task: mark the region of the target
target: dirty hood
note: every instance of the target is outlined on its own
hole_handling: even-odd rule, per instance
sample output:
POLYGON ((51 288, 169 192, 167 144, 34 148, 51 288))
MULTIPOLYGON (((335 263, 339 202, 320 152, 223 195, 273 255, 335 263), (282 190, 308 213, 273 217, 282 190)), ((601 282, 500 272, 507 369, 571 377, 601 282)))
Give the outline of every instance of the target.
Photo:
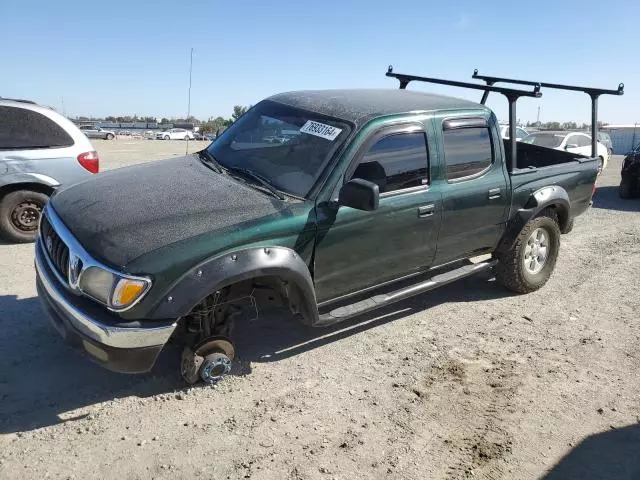
POLYGON ((50 204, 65 224, 90 254, 116 267, 123 267, 139 256, 177 241, 262 217, 286 209, 286 203, 244 184, 230 176, 213 171, 201 163, 196 154, 178 158, 119 169, 99 174, 87 181, 59 190, 52 198, 50 204))

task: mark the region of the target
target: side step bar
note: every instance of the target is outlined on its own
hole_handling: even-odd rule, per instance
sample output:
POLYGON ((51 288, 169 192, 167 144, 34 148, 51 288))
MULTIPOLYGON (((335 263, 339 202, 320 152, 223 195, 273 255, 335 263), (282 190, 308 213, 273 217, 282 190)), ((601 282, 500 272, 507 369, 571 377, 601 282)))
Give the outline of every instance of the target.
POLYGON ((373 296, 349 305, 342 306, 328 312, 320 315, 319 320, 314 326, 322 327, 330 325, 396 302, 434 289, 452 282, 489 269, 497 263, 497 260, 490 260, 481 263, 473 264, 468 264, 458 268, 435 276, 429 279, 414 285, 388 293, 373 296))

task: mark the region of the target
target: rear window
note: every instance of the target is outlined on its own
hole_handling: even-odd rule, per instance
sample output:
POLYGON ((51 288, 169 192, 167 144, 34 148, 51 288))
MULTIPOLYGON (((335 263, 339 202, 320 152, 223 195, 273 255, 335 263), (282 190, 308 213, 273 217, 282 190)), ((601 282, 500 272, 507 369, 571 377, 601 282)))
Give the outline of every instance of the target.
POLYGON ((444 148, 447 177, 448 181, 453 181, 480 174, 491 166, 493 159, 493 151, 488 128, 483 127, 481 128, 466 128, 443 131, 444 148))
POLYGON ((65 130, 49 118, 37 112, 16 107, 6 106, 0 106, 0 150, 66 147, 74 145, 73 140, 65 130))

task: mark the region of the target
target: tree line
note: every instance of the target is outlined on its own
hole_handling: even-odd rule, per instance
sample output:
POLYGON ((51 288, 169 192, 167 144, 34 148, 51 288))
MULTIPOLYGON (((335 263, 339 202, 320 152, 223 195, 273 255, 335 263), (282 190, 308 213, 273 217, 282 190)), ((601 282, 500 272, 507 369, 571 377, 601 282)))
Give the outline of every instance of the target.
MULTIPOLYGON (((580 129, 585 130, 591 128, 591 124, 583 123, 580 125, 575 122, 560 122, 555 121, 551 122, 527 122, 524 127, 538 128, 548 130, 576 130, 580 129)), ((607 125, 607 123, 598 121, 598 129, 607 125)))
POLYGON ((145 116, 131 115, 119 116, 108 116, 103 119, 81 116, 76 120, 89 121, 101 121, 117 123, 157 123, 161 126, 162 124, 189 123, 199 127, 199 130, 204 133, 214 133, 227 127, 233 123, 248 110, 248 107, 237 105, 233 107, 233 111, 230 117, 226 118, 219 116, 215 118, 211 117, 208 120, 204 121, 191 116, 184 118, 161 118, 159 123, 157 117, 145 116))

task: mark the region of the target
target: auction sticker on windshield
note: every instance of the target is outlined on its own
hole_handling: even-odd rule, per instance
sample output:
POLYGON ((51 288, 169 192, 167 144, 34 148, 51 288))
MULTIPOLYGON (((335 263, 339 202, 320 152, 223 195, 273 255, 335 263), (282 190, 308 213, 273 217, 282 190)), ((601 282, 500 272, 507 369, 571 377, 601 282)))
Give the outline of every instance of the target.
POLYGON ((309 120, 300 128, 300 132, 320 137, 329 140, 333 140, 341 133, 342 129, 318 122, 309 120))

